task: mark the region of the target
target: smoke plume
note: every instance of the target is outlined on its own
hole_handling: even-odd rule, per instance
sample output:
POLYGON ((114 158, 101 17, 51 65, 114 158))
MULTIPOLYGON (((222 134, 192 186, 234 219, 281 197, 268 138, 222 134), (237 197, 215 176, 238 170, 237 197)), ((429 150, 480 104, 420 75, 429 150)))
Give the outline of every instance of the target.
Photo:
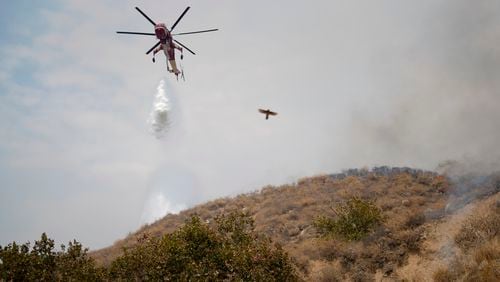
POLYGON ((500 5, 498 1, 481 0, 472 2, 460 0, 438 5, 427 16, 427 24, 414 31, 413 38, 408 40, 407 45, 387 45, 384 52, 379 53, 373 65, 372 76, 376 82, 373 96, 360 104, 352 116, 352 122, 346 130, 349 134, 345 143, 350 145, 348 159, 375 160, 385 164, 400 164, 431 168, 442 161, 451 159, 468 162, 491 164, 490 166, 483 165, 488 171, 499 169, 500 113, 499 109, 500 87, 500 44, 500 5))

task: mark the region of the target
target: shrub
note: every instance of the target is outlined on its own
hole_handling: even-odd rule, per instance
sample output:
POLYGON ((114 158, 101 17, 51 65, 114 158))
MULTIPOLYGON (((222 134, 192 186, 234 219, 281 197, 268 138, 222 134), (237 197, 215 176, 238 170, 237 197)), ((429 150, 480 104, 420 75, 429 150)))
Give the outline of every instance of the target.
POLYGON ((382 221, 382 217, 381 210, 375 205, 372 202, 355 197, 353 197, 344 204, 339 205, 335 208, 333 210, 335 214, 335 218, 323 216, 317 217, 313 223, 317 230, 324 236, 339 236, 349 241, 354 240, 359 240, 369 233, 374 227, 382 221))
POLYGON ((161 238, 153 239, 130 250, 126 250, 124 254, 113 262, 110 269, 111 278, 119 280, 153 280, 158 281, 166 278, 178 281, 198 281, 241 280, 264 281, 294 281, 298 279, 295 270, 287 254, 278 246, 273 245, 268 239, 260 237, 254 232, 252 218, 242 213, 232 213, 226 216, 221 216, 216 219, 214 229, 207 225, 198 216, 193 216, 178 230, 161 238))

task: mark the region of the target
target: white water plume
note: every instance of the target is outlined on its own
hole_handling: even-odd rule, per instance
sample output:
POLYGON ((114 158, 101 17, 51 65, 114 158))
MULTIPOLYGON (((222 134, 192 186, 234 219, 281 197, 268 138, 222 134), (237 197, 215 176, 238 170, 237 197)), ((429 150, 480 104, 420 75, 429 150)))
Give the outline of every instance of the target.
POLYGON ((146 204, 142 215, 141 222, 150 224, 163 217, 168 214, 176 214, 183 210, 187 208, 185 204, 175 204, 171 202, 166 198, 164 194, 160 192, 150 196, 146 204))
POLYGON ((150 115, 148 122, 150 124, 152 133, 154 134, 156 138, 160 139, 165 136, 171 123, 170 119, 170 111, 171 109, 169 100, 167 97, 165 89, 165 82, 163 78, 159 84, 157 88, 157 93, 153 104, 153 108, 150 115))

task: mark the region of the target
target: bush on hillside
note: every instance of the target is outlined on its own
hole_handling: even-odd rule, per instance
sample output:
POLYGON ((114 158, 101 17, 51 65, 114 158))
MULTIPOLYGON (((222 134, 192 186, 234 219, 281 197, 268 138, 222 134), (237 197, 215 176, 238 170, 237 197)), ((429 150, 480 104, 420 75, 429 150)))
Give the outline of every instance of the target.
POLYGON ((178 230, 161 238, 154 238, 130 250, 125 250, 124 254, 113 262, 110 269, 111 278, 119 280, 162 280, 166 277, 173 280, 181 281, 194 280, 199 281, 216 280, 289 281, 297 280, 297 276, 288 255, 278 246, 273 245, 269 240, 259 236, 254 232, 253 221, 249 216, 241 213, 233 213, 227 216, 221 216, 216 219, 214 228, 202 222, 199 217, 193 216, 178 230))
POLYGON ((382 221, 382 217, 381 210, 375 205, 371 201, 363 200, 354 196, 344 204, 341 204, 334 208, 335 217, 333 218, 325 216, 321 216, 315 219, 313 223, 320 234, 327 237, 332 236, 337 236, 349 241, 354 240, 359 240, 369 233, 377 225, 382 221))

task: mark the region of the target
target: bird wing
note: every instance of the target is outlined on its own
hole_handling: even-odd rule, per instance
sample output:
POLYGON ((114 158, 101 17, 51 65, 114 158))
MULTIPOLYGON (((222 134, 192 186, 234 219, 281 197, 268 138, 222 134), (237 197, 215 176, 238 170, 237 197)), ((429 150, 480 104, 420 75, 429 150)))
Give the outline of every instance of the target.
POLYGON ((276 115, 278 114, 275 112, 269 111, 268 113, 271 115, 275 116, 276 115))
POLYGON ((259 112, 265 114, 267 113, 267 111, 262 109, 258 109, 259 112))

